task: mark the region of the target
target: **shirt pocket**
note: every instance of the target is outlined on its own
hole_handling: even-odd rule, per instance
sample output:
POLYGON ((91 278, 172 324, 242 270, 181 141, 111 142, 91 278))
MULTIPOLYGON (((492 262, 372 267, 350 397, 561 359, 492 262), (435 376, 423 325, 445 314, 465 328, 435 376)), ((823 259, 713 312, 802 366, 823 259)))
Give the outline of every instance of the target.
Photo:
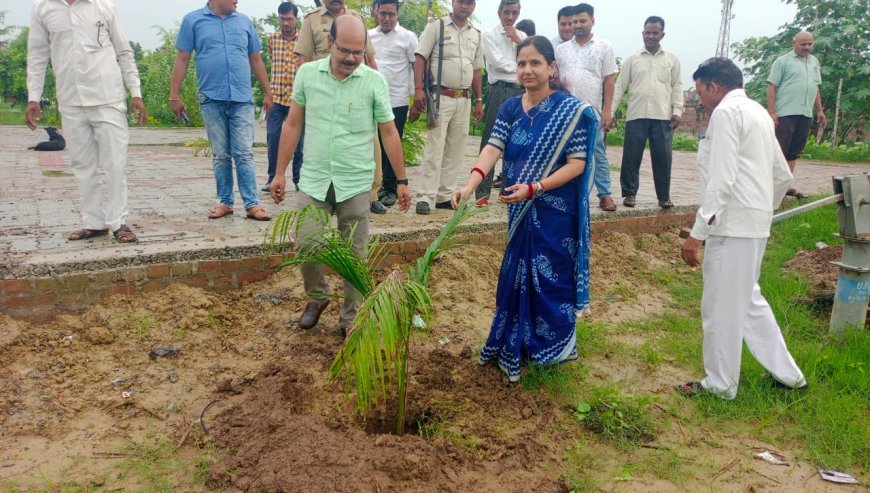
POLYGON ((655 68, 656 77, 658 81, 665 84, 669 84, 671 80, 671 65, 661 66, 655 68))
POLYGON ((89 53, 94 53, 111 48, 113 47, 109 27, 105 20, 98 19, 87 27, 76 31, 84 50, 89 53))
POLYGON ((365 107, 359 106, 357 107, 350 107, 348 114, 348 121, 349 125, 347 129, 349 133, 354 133, 373 132, 374 116, 371 107, 365 107))
POLYGON ((247 56, 248 52, 248 32, 242 28, 238 28, 232 29, 232 28, 227 31, 227 52, 237 52, 247 56))
MULTIPOLYGON (((444 58, 446 59, 458 57, 460 52, 460 47, 458 37, 456 34, 445 32, 444 39, 444 58)), ((434 47, 433 53, 436 57, 439 52, 439 47, 436 36, 436 43, 434 47)))
POLYGON ((812 70, 811 75, 811 83, 815 85, 817 85, 821 84, 822 80, 820 72, 820 67, 816 67, 812 70))

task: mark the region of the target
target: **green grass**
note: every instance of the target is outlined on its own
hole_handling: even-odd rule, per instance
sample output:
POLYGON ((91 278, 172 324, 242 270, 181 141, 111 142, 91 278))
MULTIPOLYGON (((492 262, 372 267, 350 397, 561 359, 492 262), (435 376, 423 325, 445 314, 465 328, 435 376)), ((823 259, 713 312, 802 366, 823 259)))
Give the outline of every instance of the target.
POLYGON ((592 389, 586 400, 577 404, 574 409, 574 414, 587 428, 605 439, 620 445, 637 444, 649 441, 655 438, 658 432, 658 428, 651 418, 652 397, 625 393, 613 387, 592 389))
POLYGON ((834 146, 829 142, 823 142, 816 145, 814 135, 807 144, 802 153, 802 158, 812 160, 843 162, 854 163, 866 163, 870 162, 870 145, 865 141, 851 142, 834 146))

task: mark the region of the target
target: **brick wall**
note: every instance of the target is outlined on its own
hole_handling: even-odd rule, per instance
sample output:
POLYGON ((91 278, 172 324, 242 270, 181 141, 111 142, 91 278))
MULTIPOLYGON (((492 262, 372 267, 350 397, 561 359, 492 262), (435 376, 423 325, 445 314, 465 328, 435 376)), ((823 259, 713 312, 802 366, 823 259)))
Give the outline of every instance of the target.
MULTIPOLYGON (((4 312, 14 317, 39 322, 48 321, 59 313, 80 311, 113 295, 131 296, 156 291, 176 282, 198 287, 220 291, 234 289, 248 283, 264 280, 271 275, 282 262, 282 255, 272 255, 224 260, 198 260, 169 263, 156 263, 144 266, 58 276, 0 280, 0 306, 4 312)), ((690 224, 694 217, 694 212, 685 213, 623 218, 592 223, 593 240, 599 239, 605 232, 644 233, 658 233, 690 224)), ((420 240, 388 242, 384 244, 386 255, 383 265, 407 264, 415 260, 424 253, 431 241, 420 240)), ((506 242, 506 232, 502 230, 481 232, 467 232, 459 235, 458 239, 467 243, 503 248, 506 242)))

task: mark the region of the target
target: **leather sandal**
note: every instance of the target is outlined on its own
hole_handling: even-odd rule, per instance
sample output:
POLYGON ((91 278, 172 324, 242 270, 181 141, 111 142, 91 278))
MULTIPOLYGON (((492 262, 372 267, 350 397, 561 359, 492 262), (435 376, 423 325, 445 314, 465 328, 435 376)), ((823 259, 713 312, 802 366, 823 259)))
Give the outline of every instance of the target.
POLYGON ((67 234, 66 238, 70 241, 76 241, 95 237, 99 236, 103 236, 108 234, 108 228, 100 229, 88 229, 84 228, 67 234))
POLYGON ((208 214, 208 219, 216 219, 221 218, 228 215, 233 214, 233 210, 231 207, 221 204, 212 209, 208 214))
POLYGON ((271 220, 271 216, 260 206, 255 206, 246 210, 246 218, 255 220, 260 221, 267 221, 271 220))
POLYGON ((137 237, 135 233, 125 224, 119 227, 118 229, 113 232, 113 235, 119 243, 130 243, 137 242, 137 237))

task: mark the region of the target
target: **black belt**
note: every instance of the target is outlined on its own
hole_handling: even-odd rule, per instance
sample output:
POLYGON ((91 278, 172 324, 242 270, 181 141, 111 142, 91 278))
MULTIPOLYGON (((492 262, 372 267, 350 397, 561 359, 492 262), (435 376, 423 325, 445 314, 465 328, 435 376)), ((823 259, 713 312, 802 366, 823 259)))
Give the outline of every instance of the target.
POLYGON ((492 86, 501 86, 513 88, 518 88, 519 86, 518 84, 505 81, 496 81, 489 84, 492 86))

